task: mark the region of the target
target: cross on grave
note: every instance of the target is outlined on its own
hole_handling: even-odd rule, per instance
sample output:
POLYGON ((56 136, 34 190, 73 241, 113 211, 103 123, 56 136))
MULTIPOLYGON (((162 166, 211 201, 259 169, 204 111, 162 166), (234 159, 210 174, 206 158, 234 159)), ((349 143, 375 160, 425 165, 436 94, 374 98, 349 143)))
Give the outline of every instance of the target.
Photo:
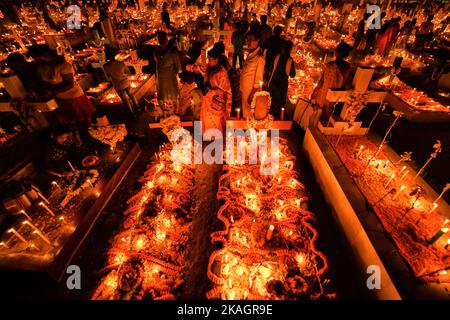
POLYGON ((345 104, 351 95, 358 96, 358 95, 369 94, 365 103, 382 103, 386 95, 386 91, 377 90, 373 91, 367 91, 374 72, 373 68, 359 66, 352 81, 353 89, 349 90, 329 89, 327 93, 327 101, 333 103, 344 102, 344 106, 339 117, 332 114, 331 117, 326 125, 323 125, 319 120, 318 127, 322 133, 330 135, 366 135, 368 132, 368 128, 362 128, 362 121, 355 121, 351 127, 349 127, 349 123, 357 116, 351 112, 349 105, 345 104))
POLYGON ((201 30, 201 34, 204 35, 209 36, 213 36, 214 38, 214 42, 218 42, 219 41, 221 36, 228 36, 230 32, 226 30, 220 29, 220 21, 219 23, 220 15, 220 2, 216 0, 215 8, 216 14, 214 20, 214 25, 212 30, 201 30))

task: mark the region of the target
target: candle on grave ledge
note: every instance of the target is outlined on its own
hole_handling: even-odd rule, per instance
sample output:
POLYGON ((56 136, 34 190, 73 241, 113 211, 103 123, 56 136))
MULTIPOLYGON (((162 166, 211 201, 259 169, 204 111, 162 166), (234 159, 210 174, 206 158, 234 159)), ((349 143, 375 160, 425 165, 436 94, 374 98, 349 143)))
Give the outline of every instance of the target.
POLYGON ((23 242, 27 244, 28 244, 28 241, 17 231, 13 228, 12 228, 8 230, 8 233, 12 233, 19 239, 23 242))
POLYGON ((285 108, 283 108, 285 107, 281 108, 281 114, 280 119, 283 121, 284 120, 285 108))
POLYGON ((68 164, 70 168, 73 172, 75 172, 75 168, 73 166, 70 161, 67 161, 68 164))
POLYGON ((270 225, 267 231, 266 236, 266 240, 270 241, 269 240, 271 239, 273 232, 273 231, 275 227, 272 225, 270 225))
POLYGON ((236 116, 237 120, 240 120, 240 108, 237 108, 236 111, 236 116))
POLYGON ((447 242, 446 246, 445 244, 445 249, 449 249, 450 245, 450 239, 448 239, 447 242))
POLYGON ((406 186, 404 185, 402 185, 397 193, 393 196, 392 200, 396 200, 401 193, 406 189, 406 186))
POLYGON ((395 178, 396 177, 395 173, 393 173, 385 185, 384 188, 387 189, 391 183, 395 178))
POLYGON ((51 209, 46 205, 42 202, 39 202, 39 206, 43 207, 45 210, 53 216, 55 216, 55 215, 51 209))
POLYGON ((364 148, 364 147, 365 146, 361 145, 356 155, 356 159, 359 159, 361 155, 364 148))
POLYGON ((428 213, 432 213, 438 206, 438 204, 434 202, 432 207, 428 212, 428 213))
POLYGON ((94 186, 91 181, 90 179, 86 179, 88 180, 86 182, 92 187, 90 188, 94 188, 94 186))
POLYGON ((52 245, 48 238, 44 236, 42 232, 33 224, 29 221, 27 220, 22 223, 25 225, 29 225, 33 230, 34 228, 33 234, 37 234, 40 238, 46 242, 47 244, 52 245))
POLYGON ((262 91, 263 89, 263 81, 259 81, 259 91, 262 91))
POLYGON ((406 170, 406 166, 403 166, 399 173, 399 175, 406 170))
POLYGON ((409 170, 406 170, 402 176, 400 177, 399 181, 403 181, 405 179, 409 172, 409 170))
POLYGON ((428 244, 433 244, 446 233, 450 230, 449 228, 441 228, 435 235, 428 240, 427 241, 428 244))
POLYGON ((6 247, 4 248, 9 249, 10 248, 6 243, 2 242, 0 242, 0 247, 6 247))
POLYGON ((61 190, 61 188, 57 182, 55 181, 53 181, 50 183, 58 189, 61 190))
POLYGON ((383 168, 386 169, 387 169, 389 162, 389 160, 386 160, 386 161, 383 168))

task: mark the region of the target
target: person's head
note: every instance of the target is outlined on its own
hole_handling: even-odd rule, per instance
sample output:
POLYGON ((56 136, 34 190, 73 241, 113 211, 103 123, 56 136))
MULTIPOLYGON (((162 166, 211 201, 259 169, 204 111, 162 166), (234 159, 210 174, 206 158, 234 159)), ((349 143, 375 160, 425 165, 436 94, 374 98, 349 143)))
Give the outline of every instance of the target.
POLYGON ((336 60, 340 60, 344 59, 349 56, 350 52, 351 52, 352 48, 351 46, 344 42, 340 42, 337 47, 334 54, 335 54, 336 60))
POLYGON ((168 43, 168 37, 166 32, 164 31, 159 31, 157 35, 158 41, 161 46, 166 46, 168 43))
POLYGON ((242 23, 239 21, 237 21, 235 25, 236 32, 237 31, 241 31, 242 29, 242 23))
POLYGON ((434 18, 434 14, 429 14, 427 18, 427 21, 431 22, 434 18))
POLYGON ((261 24, 264 25, 267 23, 268 17, 267 15, 262 15, 260 16, 261 24))
POLYGON ((10 68, 11 67, 14 70, 19 69, 24 66, 25 66, 27 62, 24 56, 21 54, 17 52, 7 55, 9 56, 6 58, 6 62, 10 68))
POLYGON ((213 47, 212 49, 208 51, 208 67, 210 68, 214 68, 218 66, 220 61, 220 58, 222 55, 220 51, 221 50, 216 47, 216 48, 213 47))
POLYGON ((252 51, 258 48, 260 43, 260 35, 258 31, 256 30, 251 30, 247 33, 246 38, 247 45, 249 50, 252 51))
POLYGON ((47 45, 33 45, 28 48, 28 54, 36 61, 49 61, 55 58, 56 54, 55 52, 50 49, 47 45))
POLYGON ((117 50, 108 45, 105 45, 105 55, 108 60, 113 61, 115 60, 115 57, 117 53, 117 50))
POLYGON ((71 137, 71 131, 69 127, 64 125, 58 125, 54 127, 53 128, 51 132, 51 137, 54 142, 60 145, 65 145, 69 143, 70 143, 71 137))
POLYGON ((283 30, 281 26, 278 25, 274 27, 273 31, 274 35, 278 37, 281 36, 283 30))
POLYGON ((223 55, 225 54, 225 46, 223 42, 221 41, 214 43, 213 48, 214 49, 218 50, 222 56, 223 55))

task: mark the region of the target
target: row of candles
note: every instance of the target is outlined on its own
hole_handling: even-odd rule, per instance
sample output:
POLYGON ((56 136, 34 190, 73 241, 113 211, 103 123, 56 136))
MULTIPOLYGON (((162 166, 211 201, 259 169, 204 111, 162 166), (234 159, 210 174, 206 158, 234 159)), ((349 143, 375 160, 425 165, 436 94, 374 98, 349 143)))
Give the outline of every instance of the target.
MULTIPOLYGON (((401 169, 397 172, 390 175, 384 187, 386 189, 390 188, 393 183, 396 185, 399 183, 403 182, 410 172, 404 164, 401 169)), ((434 244, 438 240, 450 230, 446 225, 449 223, 449 219, 445 219, 445 220, 441 227, 427 242, 430 244, 434 244)), ((435 211, 438 207, 438 203, 437 203, 450 188, 450 183, 448 183, 443 189, 439 195, 433 200, 431 206, 426 213, 429 214, 435 211)), ((388 160, 373 160, 372 157, 369 160, 369 165, 375 166, 375 169, 388 170, 390 161, 388 160)), ((396 191, 392 197, 392 200, 397 200, 402 193, 407 189, 407 184, 401 184, 397 191, 396 191)), ((365 149, 364 145, 360 145, 355 152, 355 158, 364 162, 363 155, 365 149)), ((446 249, 449 248, 450 242, 449 238, 445 247, 446 249)), ((414 181, 419 176, 416 173, 412 181, 414 181)), ((425 165, 421 168, 420 173, 424 170, 425 165)), ((429 162, 425 163, 428 164, 429 162)))

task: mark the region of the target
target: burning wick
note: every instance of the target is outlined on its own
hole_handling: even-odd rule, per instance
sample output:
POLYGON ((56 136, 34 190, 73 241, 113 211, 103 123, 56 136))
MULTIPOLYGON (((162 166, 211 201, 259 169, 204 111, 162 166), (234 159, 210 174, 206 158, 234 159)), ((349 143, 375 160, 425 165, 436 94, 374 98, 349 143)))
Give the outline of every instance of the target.
POLYGON ((240 108, 237 108, 236 111, 236 116, 237 120, 240 120, 240 108))
POLYGON ((401 193, 407 188, 405 187, 407 186, 403 185, 399 188, 401 189, 396 193, 392 199, 392 200, 396 200, 401 193))
POLYGON ((21 210, 20 213, 22 213, 28 220, 32 220, 30 216, 24 211, 26 210, 21 210))
POLYGON ((445 244, 445 249, 448 249, 450 245, 450 239, 448 239, 447 242, 446 246, 445 244))
POLYGON ((19 239, 23 242, 27 244, 28 244, 28 241, 18 232, 13 228, 12 228, 8 230, 8 233, 12 233, 19 239))
POLYGON ((273 231, 275 227, 272 225, 270 225, 267 231, 266 236, 266 240, 270 241, 269 240, 271 239, 273 232, 273 231))
POLYGON ((393 173, 388 181, 385 185, 384 188, 387 189, 391 183, 395 178, 396 177, 395 173, 393 173))
POLYGON ((0 247, 6 247, 4 248, 9 249, 9 246, 4 243, 5 242, 0 242, 0 247))
POLYGON ((446 233, 450 230, 449 228, 441 228, 436 234, 427 241, 428 244, 433 244, 446 233))
POLYGON ((285 108, 281 108, 281 114, 280 119, 283 121, 284 120, 285 108))
POLYGON ((86 182, 92 187, 90 188, 94 188, 94 187, 90 179, 86 179, 88 180, 86 182))
POLYGON ((52 181, 51 184, 55 186, 56 188, 61 189, 59 185, 56 181, 52 181))
POLYGON ((51 209, 42 202, 39 202, 39 206, 43 207, 45 210, 53 216, 55 216, 55 215, 51 209))
POLYGON ((438 206, 438 204, 437 203, 433 203, 433 207, 428 211, 428 213, 432 213, 438 206))
POLYGON ((262 91, 263 89, 263 81, 259 81, 259 91, 262 91))

